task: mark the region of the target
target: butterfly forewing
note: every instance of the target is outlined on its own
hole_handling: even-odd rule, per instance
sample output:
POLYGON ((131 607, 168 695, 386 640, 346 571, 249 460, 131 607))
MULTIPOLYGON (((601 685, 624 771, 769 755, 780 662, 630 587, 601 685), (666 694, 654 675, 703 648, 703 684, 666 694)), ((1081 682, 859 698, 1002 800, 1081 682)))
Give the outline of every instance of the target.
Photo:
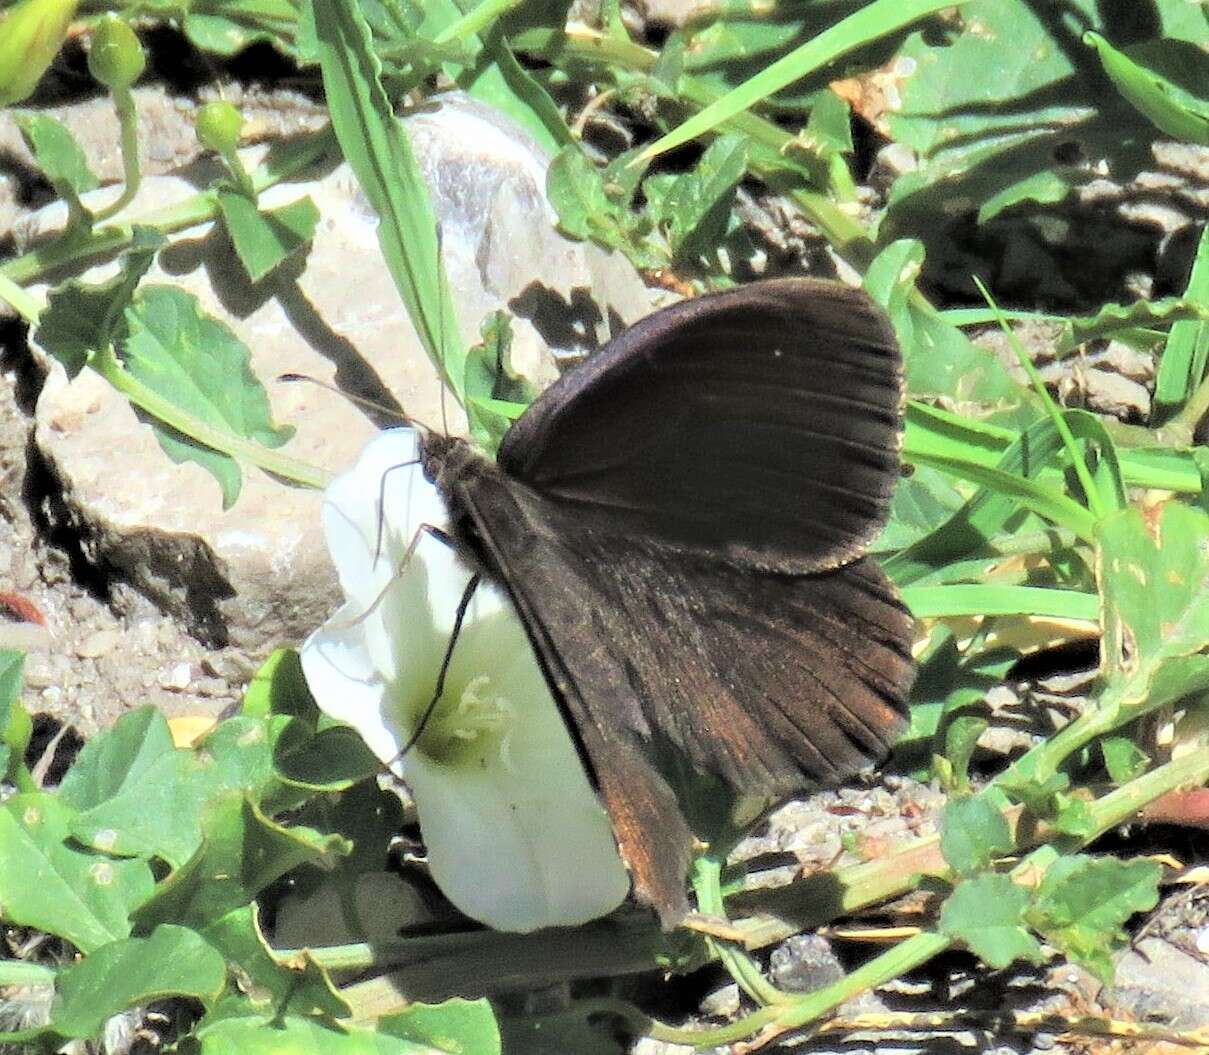
POLYGON ((752 566, 800 573, 838 566, 857 556, 885 522, 898 464, 901 388, 899 355, 889 324, 863 293, 827 283, 793 279, 765 282, 671 306, 632 327, 585 364, 548 388, 505 436, 497 460, 505 472, 605 530, 645 538, 752 566))

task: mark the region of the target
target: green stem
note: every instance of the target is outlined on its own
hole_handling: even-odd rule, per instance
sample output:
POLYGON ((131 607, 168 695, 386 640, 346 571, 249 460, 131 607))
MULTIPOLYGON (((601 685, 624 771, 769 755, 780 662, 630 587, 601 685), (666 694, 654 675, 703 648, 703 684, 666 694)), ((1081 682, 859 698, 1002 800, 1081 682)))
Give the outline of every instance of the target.
MULTIPOLYGON (((746 951, 726 941, 707 936, 706 943, 712 954, 719 959, 740 988, 757 1004, 766 1005, 784 1002, 788 998, 765 978, 759 966, 746 951)), ((722 862, 709 855, 703 855, 694 861, 693 884, 700 912, 726 920, 727 916, 720 883, 722 862)))
MULTIPOLYGON (((98 227, 68 241, 54 239, 0 266, 0 276, 22 285, 33 283, 62 268, 79 265, 94 257, 115 255, 130 244, 135 226, 151 227, 165 234, 189 228, 213 220, 218 213, 217 198, 213 191, 205 191, 183 202, 145 214, 129 222, 98 227)), ((294 176, 333 151, 336 143, 330 127, 281 146, 273 151, 251 176, 257 192, 294 176)))
POLYGON ((438 32, 433 39, 433 43, 438 44, 461 41, 480 34, 492 24, 509 11, 519 6, 524 0, 485 0, 483 2, 438 32))
POLYGON ((131 89, 127 86, 111 89, 120 128, 120 147, 123 164, 124 187, 118 198, 93 216, 93 224, 100 224, 118 214, 132 202, 138 192, 141 181, 141 172, 138 145, 137 111, 131 89))
POLYGON ((162 423, 208 447, 286 479, 308 487, 322 489, 330 481, 330 474, 312 465, 282 454, 223 429, 214 426, 188 413, 145 385, 123 368, 110 348, 94 353, 89 364, 119 392, 133 404, 162 423))

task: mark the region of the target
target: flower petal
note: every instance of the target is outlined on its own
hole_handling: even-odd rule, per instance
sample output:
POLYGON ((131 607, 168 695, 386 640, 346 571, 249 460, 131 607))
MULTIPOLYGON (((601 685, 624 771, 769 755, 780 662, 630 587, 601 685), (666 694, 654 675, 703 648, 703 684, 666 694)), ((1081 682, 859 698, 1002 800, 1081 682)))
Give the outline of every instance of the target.
POLYGON ((405 761, 406 778, 415 799, 434 881, 461 911, 499 930, 520 931, 581 923, 611 911, 625 898, 629 885, 605 811, 589 781, 577 751, 517 620, 502 613, 496 619, 476 623, 459 639, 450 670, 450 683, 464 681, 471 670, 490 671, 492 688, 510 703, 514 722, 502 750, 498 746, 456 766, 443 764, 420 752, 405 761))

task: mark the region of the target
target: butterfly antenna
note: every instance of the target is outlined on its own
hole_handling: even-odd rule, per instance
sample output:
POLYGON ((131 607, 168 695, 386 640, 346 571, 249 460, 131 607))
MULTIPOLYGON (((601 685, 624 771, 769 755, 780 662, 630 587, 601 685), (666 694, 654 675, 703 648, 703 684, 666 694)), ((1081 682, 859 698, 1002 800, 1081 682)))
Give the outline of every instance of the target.
POLYGON ((459 636, 470 603, 481 580, 480 573, 474 573, 468 582, 459 603, 451 636, 440 667, 432 700, 426 707, 416 728, 392 761, 391 765, 405 757, 421 738, 444 692, 445 682, 455 646, 459 636))
POLYGON ((398 407, 392 407, 380 402, 348 392, 332 384, 309 375, 297 373, 284 373, 274 378, 278 382, 285 383, 306 382, 328 391, 364 408, 373 410, 387 417, 393 418, 406 425, 414 426, 429 432, 433 431, 431 427, 411 416, 398 407))

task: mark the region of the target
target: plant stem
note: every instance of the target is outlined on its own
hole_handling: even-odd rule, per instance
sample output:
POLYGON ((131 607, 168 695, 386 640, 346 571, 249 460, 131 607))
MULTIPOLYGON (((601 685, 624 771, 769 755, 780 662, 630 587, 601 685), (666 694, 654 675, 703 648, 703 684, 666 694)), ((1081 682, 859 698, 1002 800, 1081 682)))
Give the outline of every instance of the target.
POLYGON ((105 349, 93 355, 89 364, 119 392, 133 404, 167 426, 208 447, 286 479, 311 488, 322 489, 330 481, 330 474, 316 467, 243 438, 232 432, 212 425, 190 414, 149 388, 123 368, 111 350, 105 349))
MULTIPOLYGON (((22 286, 39 281, 60 268, 80 265, 93 257, 114 255, 130 244, 135 226, 151 227, 164 233, 182 230, 213 220, 219 212, 215 192, 205 191, 183 202, 155 211, 121 224, 109 224, 84 232, 68 241, 54 239, 0 266, 0 275, 22 286)), ((333 151, 335 140, 330 127, 282 145, 271 153, 252 175, 254 186, 259 191, 295 176, 333 151)))
POLYGON ((137 109, 129 86, 112 88, 112 93, 120 129, 120 147, 123 164, 124 187, 118 198, 93 216, 92 220, 94 224, 102 223, 121 212, 136 197, 141 181, 141 174, 138 144, 137 109))

